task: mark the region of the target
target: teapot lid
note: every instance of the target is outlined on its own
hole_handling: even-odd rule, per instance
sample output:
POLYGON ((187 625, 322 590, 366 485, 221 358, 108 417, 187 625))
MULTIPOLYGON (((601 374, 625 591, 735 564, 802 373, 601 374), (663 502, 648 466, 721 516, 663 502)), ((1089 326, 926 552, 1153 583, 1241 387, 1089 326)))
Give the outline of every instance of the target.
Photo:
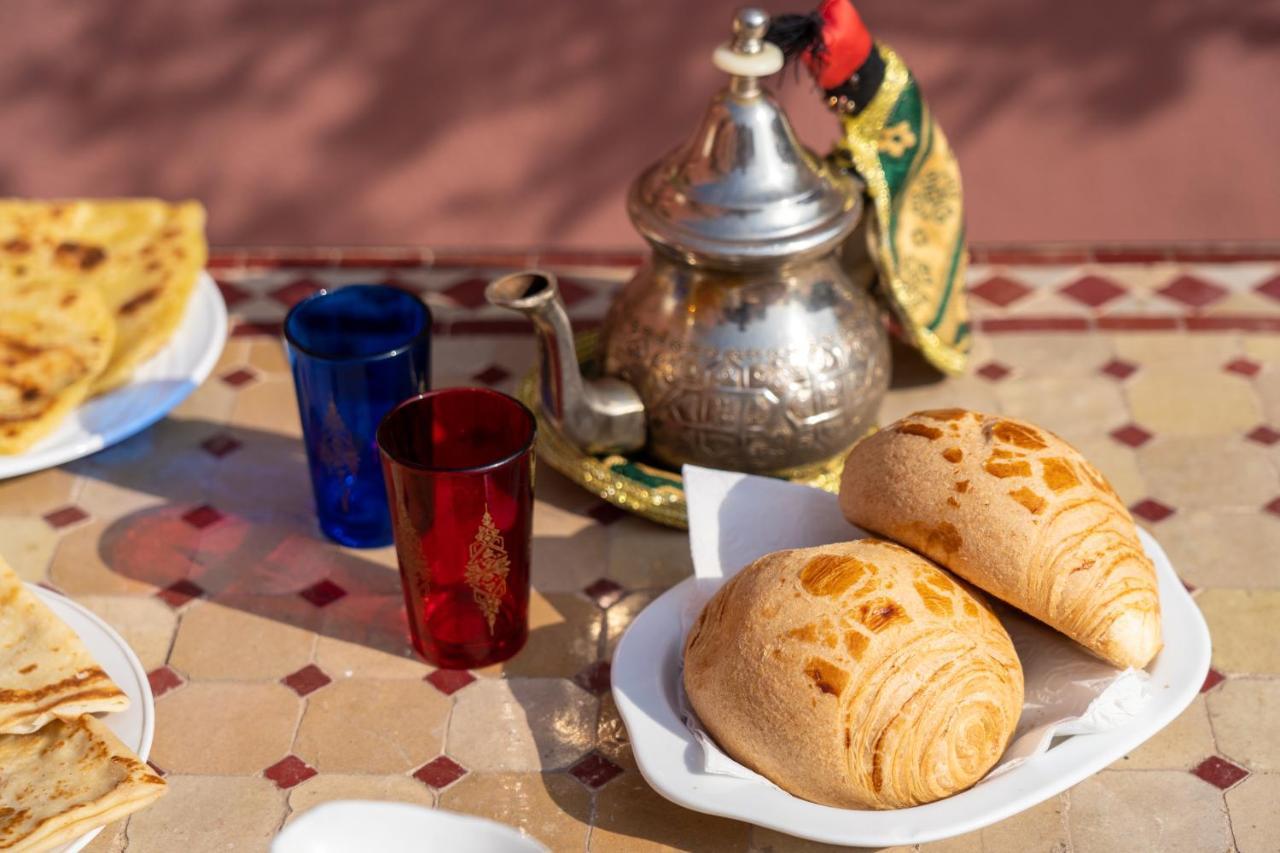
POLYGON ((731 75, 728 87, 713 98, 693 138, 645 170, 631 186, 627 210, 637 230, 650 242, 676 251, 691 261, 705 257, 729 265, 766 261, 826 250, 845 238, 856 225, 862 209, 861 195, 836 182, 820 161, 799 144, 785 115, 773 97, 760 86, 759 79, 783 68, 782 51, 764 39, 770 17, 757 8, 739 9, 733 23, 734 38, 713 53, 714 65, 731 75))

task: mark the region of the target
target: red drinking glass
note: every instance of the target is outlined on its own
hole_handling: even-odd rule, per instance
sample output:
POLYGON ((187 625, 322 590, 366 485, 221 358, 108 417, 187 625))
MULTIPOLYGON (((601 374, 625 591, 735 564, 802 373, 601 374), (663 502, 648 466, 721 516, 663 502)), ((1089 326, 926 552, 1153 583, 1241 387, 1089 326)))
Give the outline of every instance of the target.
POLYGON ((517 653, 526 641, 532 508, 532 466, 536 419, 519 401, 499 392, 477 388, 453 388, 429 392, 406 400, 386 415, 377 432, 411 634, 415 649, 429 662, 441 668, 476 668, 505 660, 517 653))

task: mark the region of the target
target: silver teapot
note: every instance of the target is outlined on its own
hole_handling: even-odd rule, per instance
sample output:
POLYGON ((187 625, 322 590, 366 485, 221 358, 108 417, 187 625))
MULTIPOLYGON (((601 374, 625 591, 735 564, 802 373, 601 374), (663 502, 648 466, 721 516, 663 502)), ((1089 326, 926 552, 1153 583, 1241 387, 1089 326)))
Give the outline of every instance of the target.
POLYGON ((867 290, 876 275, 865 250, 852 265, 840 252, 847 240, 855 255, 863 245, 861 188, 840 181, 798 143, 781 108, 758 80, 782 68, 781 52, 763 39, 770 19, 759 9, 742 9, 734 19, 734 39, 714 52, 715 65, 730 74, 729 85, 714 98, 693 138, 642 173, 629 190, 628 213, 651 247, 651 255, 614 299, 601 331, 602 377, 588 380, 581 376, 569 323, 552 274, 534 269, 492 281, 485 293, 490 303, 523 312, 533 320, 540 344, 540 402, 543 416, 585 453, 626 453, 642 449, 674 467, 686 463, 754 473, 783 473, 827 460, 844 451, 871 428, 888 383, 889 347, 880 311, 867 290))

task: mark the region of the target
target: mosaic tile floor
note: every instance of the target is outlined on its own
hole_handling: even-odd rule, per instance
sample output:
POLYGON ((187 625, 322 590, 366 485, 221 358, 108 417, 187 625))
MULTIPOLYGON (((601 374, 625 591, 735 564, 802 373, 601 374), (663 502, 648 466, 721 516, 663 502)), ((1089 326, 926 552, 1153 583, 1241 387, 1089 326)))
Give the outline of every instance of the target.
MULTIPOLYGON (((534 358, 526 324, 483 304, 482 285, 497 272, 531 263, 533 256, 330 251, 298 253, 221 253, 212 265, 235 318, 234 333, 212 378, 170 416, 143 434, 89 459, 0 484, 0 550, 23 576, 74 596, 119 629, 143 659, 158 699, 153 763, 171 782, 170 794, 154 807, 103 832, 91 851, 262 850, 289 817, 325 800, 348 797, 396 799, 480 814, 523 827, 553 850, 818 850, 820 846, 672 806, 649 789, 637 771, 609 692, 609 658, 620 633, 649 600, 690 573, 687 538, 604 505, 548 470, 538 471, 530 641, 525 651, 504 666, 471 673, 432 671, 409 653, 392 549, 358 551, 327 544, 315 530, 291 386, 277 332, 285 308, 314 289, 355 281, 393 281, 422 294, 435 313, 435 385, 482 383, 509 390, 534 358)), ((969 283, 978 332, 970 374, 943 382, 901 358, 883 420, 926 406, 959 405, 1012 414, 1044 424, 1074 442, 1104 470, 1136 514, 1164 544, 1210 623, 1216 647, 1202 695, 1166 731, 1117 764, 1037 808, 973 835, 925 846, 926 851, 1280 850, 1280 641, 1280 335, 1280 252, 1248 250, 1064 250, 978 252, 969 283)), ((540 258, 563 274, 571 315, 584 326, 598 317, 637 259, 623 254, 540 258)))

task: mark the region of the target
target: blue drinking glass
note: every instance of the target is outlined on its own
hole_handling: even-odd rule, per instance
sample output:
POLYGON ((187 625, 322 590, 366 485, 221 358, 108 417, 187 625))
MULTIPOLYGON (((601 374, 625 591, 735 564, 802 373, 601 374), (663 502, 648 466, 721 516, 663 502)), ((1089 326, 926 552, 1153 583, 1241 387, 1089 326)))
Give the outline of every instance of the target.
POLYGON ((364 547, 384 546, 394 541, 375 432, 384 415, 402 401, 429 390, 431 314, 421 300, 406 291, 383 285, 351 285, 313 295, 295 305, 286 318, 284 326, 320 527, 328 537, 347 546, 364 547))

